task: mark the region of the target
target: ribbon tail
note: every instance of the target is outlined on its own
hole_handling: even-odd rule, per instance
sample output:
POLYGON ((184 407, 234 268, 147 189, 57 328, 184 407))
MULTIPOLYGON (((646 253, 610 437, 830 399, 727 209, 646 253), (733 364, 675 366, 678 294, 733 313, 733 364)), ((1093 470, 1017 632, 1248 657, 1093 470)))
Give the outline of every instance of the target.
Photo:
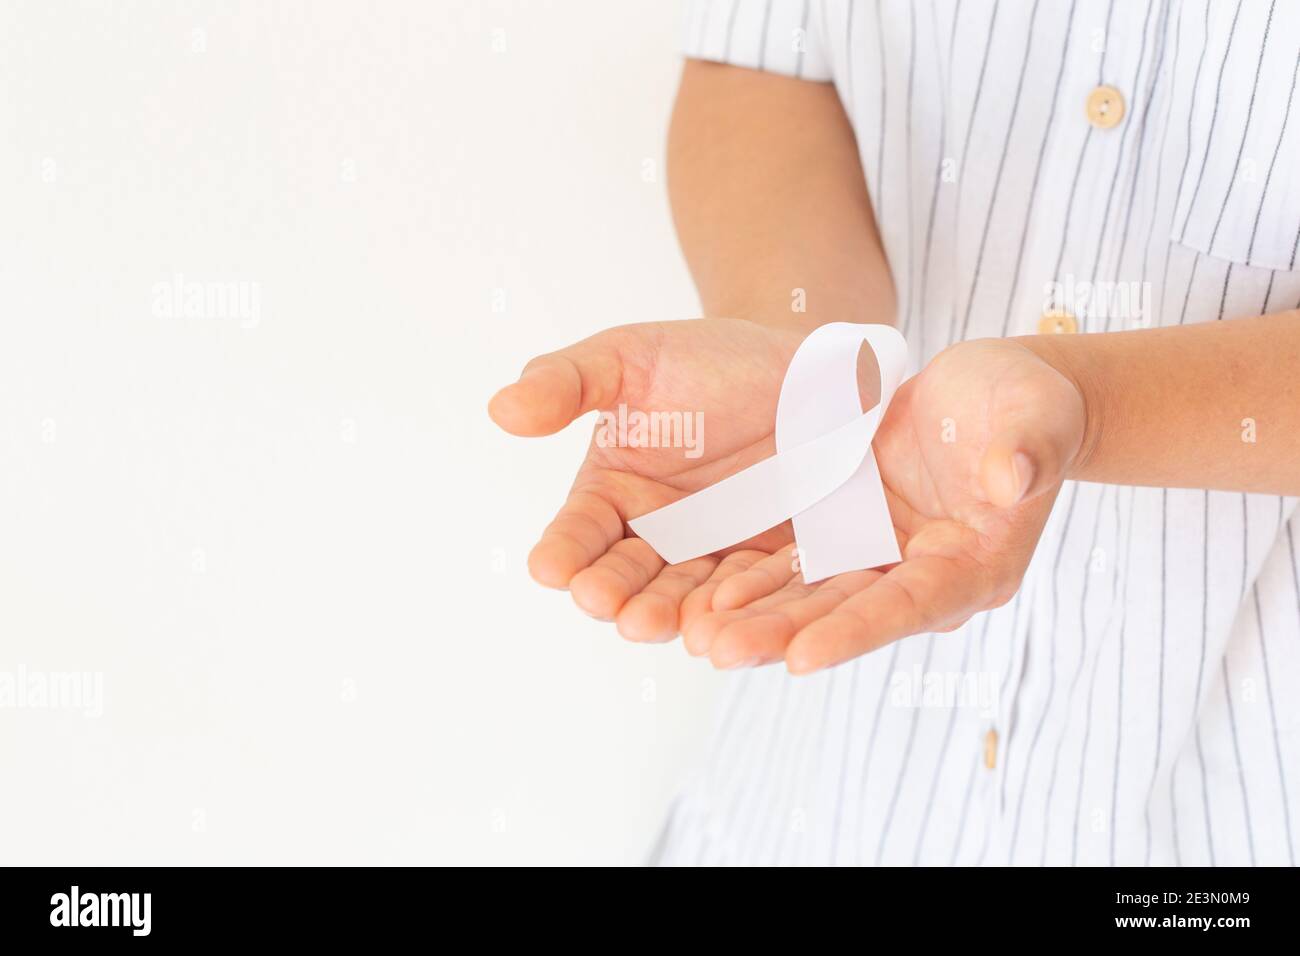
POLYGON ((793 524, 798 545, 799 563, 805 583, 813 583, 838 574, 900 562, 901 555, 888 508, 883 485, 874 453, 869 452, 851 478, 829 495, 794 517, 793 524))

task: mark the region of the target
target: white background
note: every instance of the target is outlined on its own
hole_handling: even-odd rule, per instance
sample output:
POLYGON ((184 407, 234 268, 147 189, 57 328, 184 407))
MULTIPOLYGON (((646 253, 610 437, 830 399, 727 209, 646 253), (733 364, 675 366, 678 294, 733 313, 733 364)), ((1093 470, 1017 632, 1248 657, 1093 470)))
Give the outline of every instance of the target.
POLYGON ((706 731, 716 678, 677 647, 633 647, 525 577, 526 551, 563 496, 589 434, 588 423, 533 443, 496 433, 483 412, 487 398, 531 356, 617 323, 692 316, 698 307, 672 234, 662 175, 664 133, 678 69, 679 7, 659 2, 29 2, 0 5, 0 671, 102 673, 103 716, 56 708, 0 707, 0 862, 36 864, 255 863, 634 863, 642 858, 706 731), (260 295, 258 320, 160 315, 155 288, 181 274, 186 282, 240 282, 260 295))

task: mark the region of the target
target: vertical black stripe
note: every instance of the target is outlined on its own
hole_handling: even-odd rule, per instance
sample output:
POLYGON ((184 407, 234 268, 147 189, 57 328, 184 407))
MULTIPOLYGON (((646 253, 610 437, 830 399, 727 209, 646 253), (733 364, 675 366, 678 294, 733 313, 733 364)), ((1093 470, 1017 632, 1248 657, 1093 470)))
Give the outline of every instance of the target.
POLYGON ((1246 116, 1243 126, 1241 139, 1231 175, 1206 249, 1209 254, 1213 254, 1214 244, 1236 182, 1250 130, 1263 62, 1266 52, 1270 29, 1275 6, 1275 0, 1270 5, 1262 40, 1246 116))
POLYGON ((645 867, 650 868, 660 867, 664 865, 666 854, 670 841, 670 834, 674 828, 674 823, 678 802, 674 802, 670 807, 660 828, 659 834, 645 860, 645 867))
MULTIPOLYGON (((1300 252, 1300 225, 1298 225, 1296 237, 1293 245, 1293 249, 1289 265, 1289 269, 1294 270, 1295 268, 1297 257, 1297 253, 1300 252)), ((1296 308, 1300 308, 1300 303, 1298 303, 1296 308)))
POLYGON ((1202 619, 1200 655, 1192 718, 1195 730, 1195 740, 1202 787, 1202 799, 1210 866, 1216 865, 1212 820, 1209 798, 1208 776, 1205 764, 1201 729, 1198 717, 1201 701, 1204 676, 1207 659, 1207 651, 1209 631, 1209 515, 1209 490, 1203 492, 1203 538, 1202 619))
POLYGON ((1150 814, 1150 804, 1153 796, 1160 763, 1163 732, 1164 677, 1168 594, 1167 579, 1168 556, 1167 551, 1168 489, 1161 488, 1161 588, 1157 693, 1154 744, 1154 755, 1151 778, 1144 807, 1144 820, 1145 842, 1144 867, 1150 865, 1152 845, 1152 832, 1150 814))
MULTIPOLYGON (((949 108, 952 89, 951 76, 943 77, 943 56, 938 47, 938 19, 933 0, 930 5, 936 44, 936 59, 940 69, 941 83, 939 142, 927 221, 922 263, 917 354, 922 362, 926 359, 925 337, 927 312, 926 301, 929 282, 929 270, 935 220, 942 181, 949 120, 949 108)), ((946 61, 951 66, 957 28, 960 17, 961 0, 956 1, 951 28, 946 61)))
POLYGON ((756 866, 766 862, 776 862, 779 858, 779 848, 791 826, 792 813, 795 807, 794 800, 809 753, 808 743, 814 724, 810 713, 813 688, 810 684, 792 688, 794 708, 785 721, 784 748, 774 751, 770 759, 772 777, 767 785, 773 797, 767 839, 755 839, 751 860, 756 866), (769 844, 774 844, 774 848, 769 850, 769 844))
MULTIPOLYGON (((1117 151, 1115 170, 1111 176, 1105 205, 1103 210, 1094 260, 1090 275, 1094 282, 1099 278, 1098 274, 1116 188, 1120 180, 1128 134, 1133 127, 1133 122, 1123 124, 1117 151)), ((1140 52, 1134 71, 1131 89, 1138 90, 1142 68, 1146 62, 1147 39, 1149 30, 1152 9, 1149 5, 1138 48, 1140 52)), ((1087 315, 1078 317, 1081 323, 1086 325, 1087 315)), ((1138 149, 1141 145, 1141 127, 1139 127, 1138 149)))
POLYGON ((1053 565, 1051 621, 1048 638, 1049 649, 1048 672, 1048 683, 1044 704, 1039 716, 1026 758, 1026 766, 1018 796, 1011 838, 1008 850, 1008 864, 1013 863, 1020 830, 1024 800, 1029 789, 1034 756, 1043 731, 1054 695, 1056 680, 1057 624, 1059 606, 1059 571, 1065 548, 1069 528, 1078 496, 1078 483, 1070 482, 1070 500, 1062 524, 1056 557, 1053 565))
MULTIPOLYGON (((923 700, 913 702, 912 712, 899 770, 895 778, 894 789, 882 822, 875 857, 875 865, 880 865, 891 828, 899 797, 906 777, 918 725, 921 713, 926 710, 923 700)), ((932 657, 935 635, 931 633, 925 636, 926 647, 921 670, 923 682, 928 671, 932 657)))
POLYGON ((1234 264, 1230 261, 1225 270, 1225 277, 1221 292, 1221 297, 1219 307, 1218 317, 1221 321, 1225 312, 1227 296, 1234 264))
POLYGON ((1245 782, 1245 776, 1242 764, 1235 717, 1235 712, 1232 701, 1231 683, 1226 652, 1220 661, 1231 737, 1242 799, 1244 817, 1247 834, 1250 864, 1255 867, 1256 861, 1253 828, 1251 818, 1249 798, 1245 782))
MULTIPOLYGON (((1031 591, 1025 626, 1026 637, 1023 645, 1019 645, 1019 615, 1023 590, 1018 592, 1014 608, 1008 661, 999 692, 999 702, 1006 699, 1006 689, 1015 666, 1018 645, 1024 656, 1028 654, 1030 633, 1033 628, 1036 591, 1031 591)), ((1018 723, 1019 707, 1019 695, 1014 695, 1007 716, 1008 725, 1006 741, 1002 748, 1003 752, 996 809, 999 819, 1006 804, 1006 788, 1018 723)), ((985 820, 984 838, 975 866, 982 866, 987 856, 991 836, 992 820, 985 820)))
POLYGON ((1129 553, 1131 541, 1133 514, 1136 509, 1137 489, 1130 489, 1128 540, 1126 545, 1125 574, 1120 625, 1118 635, 1117 660, 1117 689, 1116 732, 1111 797, 1109 863, 1112 868, 1116 865, 1116 835, 1118 828, 1118 800, 1124 720, 1123 715, 1125 655, 1125 642, 1128 613, 1127 600, 1129 583, 1132 575, 1129 553))
MULTIPOLYGON (((1243 530, 1242 551, 1242 572, 1240 590, 1240 599, 1244 602, 1249 576, 1249 520, 1248 497, 1244 492, 1240 495, 1242 507, 1243 530)), ((1222 316, 1222 305, 1220 311, 1220 319, 1222 316)))
POLYGON ((1116 867, 1116 834, 1118 827, 1118 800, 1123 732, 1123 708, 1125 644, 1125 635, 1127 616, 1121 622, 1118 638, 1117 664, 1118 686, 1113 779, 1112 783, 1110 849, 1109 866, 1116 867))
POLYGON ((756 753, 749 754, 749 771, 746 776, 747 783, 737 788, 731 816, 732 831, 738 838, 734 848, 737 854, 744 852, 746 848, 753 845, 753 831, 766 814, 771 825, 770 812, 772 808, 768 799, 772 794, 769 778, 776 768, 775 753, 782 729, 790 722, 783 718, 792 677, 778 671, 774 675, 762 675, 775 679, 779 686, 775 705, 772 709, 771 726, 761 759, 755 759, 756 753), (746 795, 751 796, 747 825, 742 814, 746 795))
POLYGON ((768 35, 772 0, 766 0, 764 10, 761 26, 757 60, 757 70, 763 70, 765 62, 765 57, 768 35))
MULTIPOLYGON (((1028 655, 1030 633, 1033 628, 1036 592, 1031 590, 1030 601, 1026 617, 1027 622, 1025 626, 1026 636, 1023 645, 1019 645, 1019 615, 1023 589, 1017 593, 1014 609, 1008 662, 999 691, 999 703, 1006 698, 1006 689, 1015 666, 1017 646, 1023 655, 1028 655)), ((1018 723, 1019 707, 1019 695, 1014 695, 1007 715, 1008 727, 999 777, 999 790, 996 806, 999 819, 1006 804, 1006 788, 1018 723)), ((975 865, 982 866, 986 858, 991 836, 992 822, 986 820, 984 839, 975 865)))
MULTIPOLYGON (((1073 821, 1070 866, 1077 866, 1081 808, 1086 774, 1087 758, 1091 737, 1098 669, 1102 655, 1100 647, 1094 655, 1089 680, 1086 701, 1084 732, 1080 752, 1080 761, 1077 777, 1073 821)), ((1113 829, 1113 820, 1107 824, 1113 829)), ((1046 861, 1046 850, 1042 858, 1046 861)))
MULTIPOLYGON (((1006 694, 1018 655, 1022 660, 1027 651, 1028 637, 1034 618, 1033 587, 1031 583, 1031 595, 1025 630, 1027 639, 1022 647, 1019 639, 1020 629, 1020 609, 1024 592, 1023 582, 1021 588, 1017 592, 1013 608, 1013 617, 1006 665, 999 687, 999 703, 1006 699, 1006 694)), ((999 809, 1006 804, 1006 792, 1007 770, 1017 727, 1016 718, 1018 714, 1018 697, 1009 709, 1006 718, 1008 723, 1004 748, 1003 772, 1000 776, 1000 786, 998 800, 999 809)))
POLYGON ((698 42, 697 49, 701 56, 707 55, 707 31, 712 5, 712 0, 705 0, 702 4, 698 34, 698 42))
MULTIPOLYGON (((1035 0, 1031 13, 1025 44, 1025 51, 1021 64, 1009 119, 1006 136, 1004 140, 970 282, 960 335, 962 341, 967 337, 970 321, 992 221, 1019 110, 1031 52, 1034 28, 1039 8, 1039 1, 1035 0)), ((979 90, 983 87, 984 72, 990 53, 997 10, 995 5, 980 75, 980 82, 968 128, 959 174, 964 184, 966 172, 966 161, 969 155, 970 131, 975 122, 979 90)), ((957 302, 954 298, 953 310, 948 342, 951 344, 958 339, 955 325, 957 302)))
POLYGON ((1072 0, 1067 22, 1067 28, 1061 51, 1048 120, 1044 127, 1034 174, 1032 181, 1014 269, 1008 289, 1008 300, 1001 334, 1004 338, 1008 334, 1015 294, 1019 281, 1029 230, 1029 225, 1035 205, 1035 200, 1048 145, 1055 122, 1069 46, 1077 0, 1072 0))
MULTIPOLYGON (((1079 151, 1076 166, 1066 204, 1064 219, 1062 225, 1056 261, 1051 273, 1052 279, 1059 279, 1067 245, 1071 235, 1070 227, 1073 216, 1078 187, 1084 163, 1092 141, 1095 127, 1090 123, 1085 133, 1084 141, 1079 151)), ((1107 38, 1103 49, 1098 79, 1099 84, 1104 80, 1107 60, 1110 52, 1110 44, 1107 38)), ((1114 0, 1109 1, 1107 11, 1105 35, 1109 37, 1114 5, 1114 0)))
MULTIPOLYGON (((783 696, 793 696, 788 715, 782 719, 782 737, 785 742, 775 741, 767 760, 769 776, 763 791, 771 797, 766 820, 766 839, 761 833, 742 842, 742 847, 751 847, 750 862, 757 866, 776 858, 767 848, 770 842, 778 843, 791 826, 794 794, 799 782, 802 765, 801 757, 807 754, 806 741, 814 724, 806 712, 808 708, 799 704, 810 699, 811 686, 798 686, 782 690, 783 696)), ((789 682, 788 675, 780 675, 782 682, 789 682)))
MULTIPOLYGON (((736 716, 742 707, 742 701, 751 685, 751 671, 735 676, 734 690, 730 693, 717 730, 710 745, 710 753, 706 765, 709 769, 706 784, 710 791, 718 789, 716 781, 721 775, 721 757, 733 749, 729 744, 729 739, 736 716)), ((703 860, 707 845, 707 839, 701 844, 700 855, 695 862, 698 866, 703 860)))
MULTIPOLYGON (((1159 53, 1145 101, 1139 126, 1138 145, 1133 154, 1133 171, 1130 184, 1129 199, 1113 270, 1117 277, 1121 272, 1128 243, 1133 212, 1135 207, 1144 159, 1147 154, 1145 147, 1148 124, 1162 75, 1168 35, 1168 23, 1172 6, 1167 2, 1159 30, 1159 53)), ((1162 135, 1160 150, 1155 167, 1155 204, 1151 216, 1151 226, 1153 230, 1158 203, 1164 152, 1164 136, 1162 135)), ((1149 249, 1150 239, 1149 235, 1147 249, 1144 253, 1140 281, 1147 282, 1146 253, 1149 249)), ((1173 73, 1177 70, 1178 47, 1176 33, 1175 40, 1173 73)), ((1167 108, 1165 130, 1167 134, 1168 118, 1173 110, 1167 108)), ((1112 316, 1108 316, 1105 331, 1110 331, 1112 316)))
POLYGON ((795 78, 802 78, 805 50, 809 42, 807 29, 809 14, 810 0, 804 0, 801 18, 799 43, 796 55, 795 78))
MULTIPOLYGON (((1183 304, 1178 325, 1184 324, 1186 317, 1190 300, 1190 294, 1193 286, 1198 265, 1199 265, 1201 254, 1197 251, 1194 256, 1190 271, 1183 304)), ((1228 263, 1228 270, 1230 273, 1231 263, 1228 263)))
POLYGON ((1300 77, 1300 53, 1298 53, 1294 70, 1292 83, 1289 93, 1278 137, 1263 187, 1252 229, 1251 238, 1247 253, 1247 264, 1253 264, 1253 253, 1261 216, 1264 207, 1276 164, 1289 121, 1298 77, 1300 77))
MULTIPOLYGON (((1240 0, 1238 0, 1219 72, 1210 124, 1206 137, 1204 153, 1194 189, 1184 219, 1179 241, 1183 241, 1202 183, 1218 118, 1223 81, 1242 4, 1240 0)), ((1209 14, 1207 5, 1207 31, 1209 14)))
MULTIPOLYGON (((952 702, 948 721, 940 747, 918 830, 912 861, 913 865, 919 865, 921 855, 936 795, 945 764, 959 709, 956 702, 952 702)), ((964 647, 959 673, 965 675, 969 660, 971 647, 974 642, 967 628, 964 628, 961 637, 964 647)), ((982 628, 981 641, 987 633, 991 615, 985 614, 982 628)))
POLYGON ((1281 750, 1267 648, 1267 644, 1257 582, 1252 587, 1263 672, 1271 726, 1273 744, 1279 778, 1286 836, 1289 865, 1293 868, 1296 864, 1291 822, 1285 766, 1281 750))
MULTIPOLYGON (((1004 142, 982 237, 975 264, 960 338, 965 338, 989 227, 992 217, 1019 106, 1032 43, 1033 27, 1038 11, 1038 2, 1035 0, 1026 41, 1026 48, 1020 71, 1006 138, 1004 142)), ((960 220, 971 138, 978 114, 995 31, 999 6, 995 0, 992 12, 987 36, 958 168, 958 187, 956 199, 955 217, 959 234, 960 220)), ((952 344, 957 338, 956 318, 959 302, 955 296, 952 305, 948 343, 952 344)))
MULTIPOLYGON (((1099 648, 1094 656, 1088 691, 1084 734, 1080 750, 1080 758, 1077 779, 1071 859, 1071 866, 1077 865, 1078 843, 1082 798, 1088 762, 1087 757, 1091 736, 1097 676, 1104 646, 1099 648)), ((1130 494, 1129 517, 1125 534, 1125 547, 1123 563, 1125 570, 1125 592, 1124 599, 1126 603, 1132 536, 1132 503, 1130 494)), ((1113 620, 1115 611, 1116 583, 1119 572, 1120 561, 1118 551, 1113 560, 1114 577, 1112 583, 1111 610, 1108 619, 1113 620)), ((1117 549, 1120 532, 1120 496, 1117 488, 1114 496, 1116 523, 1115 537, 1117 549)), ((1113 813, 1107 825, 1112 836, 1112 846, 1115 824, 1113 813)), ((1123 630, 1125 613, 1122 605, 1119 611, 1120 618, 1119 631, 1123 630)), ((1109 622, 1106 628, 1109 632, 1109 622)))
POLYGON ((716 766, 716 759, 730 749, 728 739, 736 716, 741 709, 741 702, 749 688, 750 684, 746 678, 751 675, 745 674, 736 679, 735 689, 730 694, 716 733, 711 744, 709 766, 716 766))
MULTIPOLYGON (((826 732, 831 716, 831 702, 835 696, 835 680, 836 670, 832 668, 826 674, 826 685, 822 693, 822 723, 819 734, 814 734, 815 724, 810 714, 806 733, 801 742, 801 752, 813 753, 813 744, 816 739, 822 740, 822 747, 816 748, 816 755, 813 764, 813 773, 803 776, 803 781, 810 782, 815 786, 822 777, 822 764, 826 751, 826 732)), ((785 840, 790 832, 789 819, 777 837, 776 846, 770 859, 778 864, 784 859, 785 840)), ((806 792, 796 788, 796 793, 803 792, 803 809, 811 810, 806 792)), ((807 830, 802 849, 807 849, 807 830)))
MULTIPOLYGON (((1182 166, 1177 180, 1178 190, 1175 199, 1175 206, 1171 218, 1171 225, 1176 219, 1177 210, 1180 205, 1192 148, 1192 129, 1196 97, 1209 42, 1210 5, 1206 0, 1203 45, 1198 59, 1190 93, 1187 117, 1185 151, 1182 166)), ((1172 249, 1170 241, 1166 241, 1166 254, 1162 277, 1160 305, 1162 321, 1165 314, 1166 292, 1169 265, 1172 258, 1172 249)), ((1180 10, 1179 36, 1180 36, 1182 19, 1180 10)), ((1184 307, 1184 316, 1186 312, 1186 301, 1184 307)), ((1171 112, 1174 105, 1171 100, 1171 112)), ((1193 276, 1195 269, 1195 261, 1193 267, 1193 276)))
POLYGON ((913 304, 913 293, 915 288, 914 275, 913 213, 914 209, 913 194, 913 146, 914 93, 916 64, 916 2, 909 2, 909 50, 907 96, 905 124, 906 174, 906 217, 907 285, 901 313, 902 332, 906 336, 910 327, 913 304))
MULTIPOLYGON (((1094 522, 1089 545, 1085 557, 1079 613, 1080 625, 1079 653, 1066 695, 1065 712, 1066 726, 1070 722, 1076 693, 1086 662, 1088 646, 1087 599, 1092 577, 1091 557, 1096 548, 1106 496, 1117 487, 1104 484, 1096 501, 1094 522)), ((1040 849, 1040 865, 1046 865, 1048 843, 1053 802, 1059 767, 1060 757, 1067 734, 1063 731, 1058 735, 1052 761, 1049 782, 1043 806, 1043 825, 1040 849)), ((1047 709, 1052 705, 1049 697, 1047 709)))
POLYGON ((853 737, 852 733, 857 680, 861 662, 859 658, 846 665, 850 673, 847 709, 844 725, 844 736, 840 768, 840 780, 831 823, 830 864, 835 866, 840 842, 839 836, 844 808, 849 749, 853 737))
MULTIPOLYGON (((956 866, 967 830, 966 823, 976 778, 983 762, 982 753, 976 747, 975 759, 971 763, 971 768, 969 772, 962 805, 957 824, 957 838, 954 844, 949 862, 949 866, 956 866)), ((990 826, 989 822, 986 818, 985 825, 986 847, 988 833, 990 826)))
POLYGON ((736 14, 739 7, 739 0, 733 0, 728 17, 722 57, 723 62, 729 62, 730 58, 730 50, 734 29, 736 14))
POLYGON ((1296 599, 1298 616, 1300 616, 1300 567, 1297 563, 1296 551, 1292 529, 1293 518, 1287 522, 1286 527, 1289 554, 1296 599))
POLYGON ((891 676, 896 668, 901 641, 896 641, 892 646, 890 657, 884 671, 884 679, 876 700, 876 705, 871 732, 868 739, 862 766, 859 796, 858 842, 860 851, 862 842, 860 836, 863 830, 863 818, 869 805, 867 790, 869 779, 869 771, 880 727, 884 703, 886 699, 891 676))

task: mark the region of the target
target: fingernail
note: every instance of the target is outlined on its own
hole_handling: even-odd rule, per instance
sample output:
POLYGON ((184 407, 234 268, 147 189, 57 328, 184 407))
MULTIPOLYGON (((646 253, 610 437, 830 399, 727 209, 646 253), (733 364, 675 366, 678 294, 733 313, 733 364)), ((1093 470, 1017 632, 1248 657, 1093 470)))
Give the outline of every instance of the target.
POLYGON ((786 658, 787 672, 794 676, 801 676, 817 672, 822 669, 822 666, 797 658, 786 658))
POLYGON ((722 670, 735 670, 755 667, 762 659, 756 656, 739 660, 731 663, 726 663, 715 666, 722 670))
POLYGON ((1013 469, 1016 481, 1017 491, 1016 503, 1023 500, 1034 479, 1034 465, 1032 460, 1025 452, 1018 452, 1013 455, 1013 469))
POLYGON ((681 627, 683 646, 689 655, 696 657, 706 657, 712 640, 703 640, 696 634, 693 626, 681 627))

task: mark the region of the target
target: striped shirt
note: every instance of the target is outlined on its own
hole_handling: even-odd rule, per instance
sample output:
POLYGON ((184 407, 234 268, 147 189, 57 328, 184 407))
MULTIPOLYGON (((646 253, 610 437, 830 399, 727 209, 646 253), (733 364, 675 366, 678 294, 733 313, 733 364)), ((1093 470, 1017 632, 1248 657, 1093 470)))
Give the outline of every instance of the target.
MULTIPOLYGON (((731 674, 708 756, 674 804, 655 854, 665 864, 1295 865, 1300 825, 1300 576, 1297 569, 1295 499, 1265 495, 1066 482, 1016 598, 950 634, 914 636, 811 678, 791 678, 778 666, 731 674)), ((1300 308, 1300 104, 1295 96, 1300 57, 1300 3, 1247 0, 699 0, 688 8, 685 55, 833 83, 852 122, 916 368, 954 340, 1057 330, 1082 334, 1218 320, 1300 308)), ((1268 409, 1228 409, 1205 428, 1241 430, 1243 441, 1268 441, 1268 409)))

